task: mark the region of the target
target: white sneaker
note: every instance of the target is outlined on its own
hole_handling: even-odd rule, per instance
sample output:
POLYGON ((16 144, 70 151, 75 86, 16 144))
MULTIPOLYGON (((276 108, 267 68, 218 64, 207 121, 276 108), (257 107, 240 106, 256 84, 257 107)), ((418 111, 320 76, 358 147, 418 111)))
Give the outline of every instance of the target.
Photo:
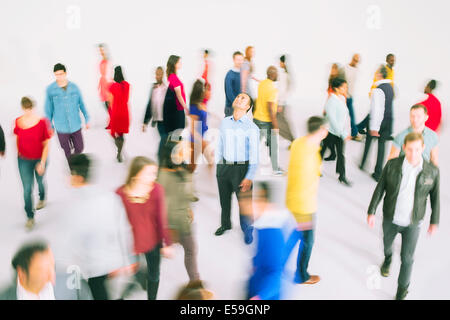
POLYGON ((280 169, 277 170, 272 172, 272 175, 275 176, 283 176, 285 175, 285 171, 284 171, 280 169))
POLYGON ((35 224, 34 219, 28 219, 28 220, 25 226, 28 231, 31 231, 33 228, 35 224))
POLYGON ((36 210, 38 210, 43 209, 46 205, 45 200, 39 200, 38 205, 37 203, 36 210))

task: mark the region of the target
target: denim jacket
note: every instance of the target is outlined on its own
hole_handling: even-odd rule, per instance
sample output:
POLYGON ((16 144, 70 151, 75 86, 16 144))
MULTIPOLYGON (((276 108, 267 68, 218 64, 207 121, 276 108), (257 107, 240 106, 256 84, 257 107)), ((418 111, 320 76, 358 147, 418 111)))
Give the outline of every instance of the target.
POLYGON ((87 124, 89 121, 89 116, 85 107, 79 88, 73 82, 68 82, 66 90, 65 90, 58 86, 56 81, 48 86, 46 91, 45 114, 52 125, 52 128, 55 128, 58 133, 72 133, 81 129, 80 109, 83 114, 87 124))

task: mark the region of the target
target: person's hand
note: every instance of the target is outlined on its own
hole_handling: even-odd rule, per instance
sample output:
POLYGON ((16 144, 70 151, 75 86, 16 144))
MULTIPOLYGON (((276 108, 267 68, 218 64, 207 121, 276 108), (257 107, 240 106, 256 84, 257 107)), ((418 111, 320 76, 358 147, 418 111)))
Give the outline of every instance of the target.
POLYGON ((280 113, 283 111, 283 107, 279 106, 278 105, 277 112, 280 113))
POLYGON ((162 247, 160 251, 160 252, 163 256, 164 257, 169 259, 173 257, 173 248, 170 246, 165 246, 167 247, 162 247))
POLYGON ((90 124, 88 123, 87 122, 85 126, 86 130, 90 129, 90 124))
POLYGON ((251 298, 249 299, 252 300, 261 300, 261 298, 257 295, 251 298))
POLYGON ((369 214, 367 218, 367 222, 370 228, 373 228, 375 223, 375 215, 371 214, 369 214))
POLYGON ((248 179, 244 179, 239 186, 241 188, 241 192, 246 192, 250 189, 252 185, 252 181, 248 179))
POLYGON ((117 269, 108 274, 108 278, 113 278, 122 274, 127 274, 131 275, 136 273, 139 268, 139 263, 135 263, 118 269, 117 269))
POLYGON ((39 175, 39 176, 43 176, 45 172, 45 164, 41 163, 43 162, 38 162, 35 167, 36 171, 39 175))
POLYGON ((369 132, 370 136, 378 137, 380 136, 378 131, 374 130, 370 130, 369 132))
POLYGON ((5 156, 5 152, 1 151, 0 153, 0 157, 4 157, 5 156))
POLYGON ((428 232, 430 236, 434 235, 437 230, 438 227, 437 224, 430 224, 429 229, 428 227, 428 232))
POLYGON ((143 124, 142 127, 142 132, 144 132, 145 133, 147 129, 147 125, 145 124, 143 124))
POLYGON ((343 140, 348 141, 352 139, 352 136, 350 135, 348 136, 343 140))

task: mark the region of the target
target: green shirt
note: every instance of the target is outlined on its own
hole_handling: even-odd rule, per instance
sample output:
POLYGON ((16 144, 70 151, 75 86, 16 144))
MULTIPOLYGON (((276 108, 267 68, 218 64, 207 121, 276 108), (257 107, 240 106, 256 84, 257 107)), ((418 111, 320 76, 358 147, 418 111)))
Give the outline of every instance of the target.
MULTIPOLYGON (((432 130, 427 127, 426 126, 422 134, 424 139, 425 148, 423 152, 423 156, 425 160, 430 161, 431 150, 436 147, 439 141, 438 135, 432 130)), ((404 144, 404 140, 407 135, 413 131, 412 127, 409 127, 398 134, 395 138, 393 142, 395 147, 401 150, 400 156, 404 154, 403 146, 404 144)))

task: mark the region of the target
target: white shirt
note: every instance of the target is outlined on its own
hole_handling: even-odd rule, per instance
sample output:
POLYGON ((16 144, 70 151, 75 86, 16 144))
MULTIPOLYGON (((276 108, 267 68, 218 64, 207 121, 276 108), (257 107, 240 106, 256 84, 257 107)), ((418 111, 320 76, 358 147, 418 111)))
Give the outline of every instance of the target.
POLYGON ((278 90, 278 105, 282 106, 286 106, 287 100, 287 96, 290 88, 290 77, 288 73, 282 68, 278 68, 278 81, 275 82, 276 86, 278 90))
MULTIPOLYGON (((373 89, 371 98, 370 117, 369 129, 375 131, 379 131, 382 122, 384 117, 385 101, 385 96, 383 91, 378 88, 373 89)), ((384 83, 389 83, 393 82, 389 79, 384 79, 376 82, 375 85, 378 86, 384 83)))
POLYGON ((32 293, 26 290, 20 283, 19 279, 17 279, 17 300, 55 300, 55 297, 53 289, 53 285, 49 282, 45 285, 41 291, 37 294, 32 293))
POLYGON ((420 160, 422 161, 414 168, 405 157, 402 167, 402 179, 396 205, 393 221, 393 223, 399 226, 406 227, 410 225, 413 211, 414 201, 415 188, 417 177, 423 168, 423 159, 420 160))
POLYGON ((357 67, 353 67, 348 64, 344 66, 345 72, 345 77, 347 82, 348 88, 348 93, 350 97, 354 95, 354 90, 356 82, 357 74, 358 70, 357 67))
POLYGON ((167 85, 163 83, 159 85, 153 89, 152 96, 151 106, 152 108, 152 115, 153 121, 163 121, 163 106, 167 89, 167 85))

